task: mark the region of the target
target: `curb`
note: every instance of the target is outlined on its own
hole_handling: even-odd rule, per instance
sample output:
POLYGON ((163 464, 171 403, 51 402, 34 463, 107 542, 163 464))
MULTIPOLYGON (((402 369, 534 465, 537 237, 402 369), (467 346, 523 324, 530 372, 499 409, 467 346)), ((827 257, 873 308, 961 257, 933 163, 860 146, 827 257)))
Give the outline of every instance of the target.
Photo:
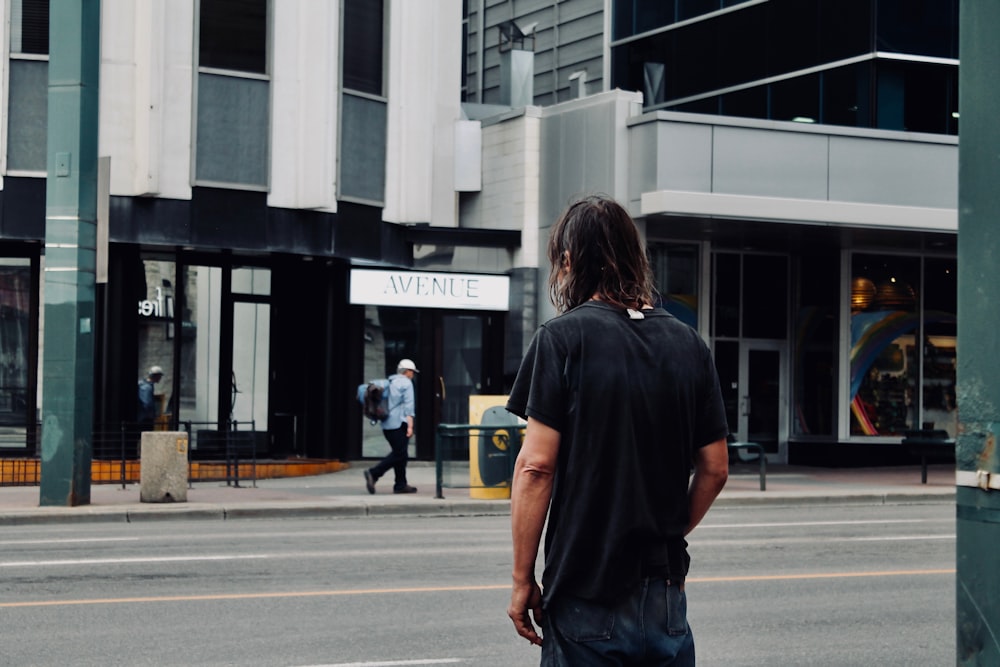
MULTIPOLYGON (((124 506, 91 506, 71 508, 46 508, 0 511, 0 526, 53 525, 78 523, 119 522, 157 522, 175 520, 222 520, 296 518, 334 519, 342 518, 510 516, 510 500, 464 501, 446 501, 435 499, 427 502, 377 503, 354 501, 325 503, 303 502, 276 502, 227 505, 215 503, 135 504, 124 506)), ((824 505, 880 505, 954 503, 956 497, 953 488, 937 492, 905 493, 845 492, 825 495, 750 493, 719 497, 712 508, 737 509, 751 509, 767 506, 824 505)))
POLYGON ((166 505, 153 504, 149 506, 52 508, 0 512, 0 526, 57 525, 80 523, 112 523, 155 522, 175 520, 219 520, 297 518, 335 519, 344 518, 463 516, 506 516, 510 514, 510 501, 487 502, 468 502, 421 504, 388 504, 359 502, 322 504, 300 503, 241 504, 233 506, 200 503, 196 504, 179 503, 166 505))

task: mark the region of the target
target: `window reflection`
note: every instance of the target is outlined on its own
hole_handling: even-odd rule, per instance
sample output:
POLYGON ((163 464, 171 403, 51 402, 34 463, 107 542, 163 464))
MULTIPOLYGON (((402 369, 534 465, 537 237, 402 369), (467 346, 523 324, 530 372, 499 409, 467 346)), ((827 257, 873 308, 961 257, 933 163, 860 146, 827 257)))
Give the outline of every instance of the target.
POLYGON ((883 257, 857 254, 852 260, 851 300, 850 401, 852 435, 902 435, 907 430, 914 429, 919 422, 918 392, 920 372, 919 358, 920 314, 918 290, 921 286, 919 258, 908 257, 883 257))
MULTIPOLYGON (((403 358, 417 359, 419 336, 419 310, 414 308, 366 306, 364 332, 364 381, 386 378, 396 372, 396 364, 403 358)), ((380 458, 389 453, 389 446, 379 425, 372 425, 362 416, 362 456, 366 458, 380 458)), ((409 440, 409 454, 412 458, 416 452, 416 434, 409 440)))
POLYGON ((147 258, 142 262, 145 285, 141 292, 145 297, 138 302, 138 355, 137 366, 140 377, 144 377, 151 367, 158 366, 164 369, 164 376, 153 386, 155 416, 154 421, 158 427, 165 428, 172 418, 171 400, 176 387, 176 379, 173 375, 173 339, 176 334, 173 323, 175 300, 175 262, 147 258))
POLYGON ((661 306, 681 321, 697 329, 698 324, 698 297, 699 247, 694 244, 660 243, 654 242, 649 244, 649 253, 655 288, 659 294, 661 306))
POLYGON ((0 260, 0 447, 26 447, 25 428, 28 424, 28 378, 30 321, 31 268, 29 259, 5 258, 0 260))

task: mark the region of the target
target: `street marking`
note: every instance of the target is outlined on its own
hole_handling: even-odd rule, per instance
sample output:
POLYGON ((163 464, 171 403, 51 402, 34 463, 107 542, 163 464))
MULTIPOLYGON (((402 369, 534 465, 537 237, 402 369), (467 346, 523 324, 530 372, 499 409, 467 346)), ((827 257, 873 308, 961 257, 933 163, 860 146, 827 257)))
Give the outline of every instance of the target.
POLYGON ((955 575, 956 569, 945 569, 908 570, 890 571, 861 572, 823 573, 813 573, 770 575, 751 575, 735 577, 708 577, 688 578, 687 583, 726 583, 772 581, 787 581, 817 579, 837 579, 883 577, 914 576, 945 575, 955 575))
POLYGON ((485 585, 372 589, 312 591, 292 592, 219 594, 180 596, 136 597, 72 600, 59 600, 0 603, 0 608, 39 607, 71 605, 88 605, 159 602, 218 601, 257 599, 326 597, 395 594, 453 592, 471 592, 497 590, 510 590, 510 584, 485 585))
POLYGON ((717 524, 703 523, 698 525, 698 529, 726 529, 749 528, 815 527, 826 526, 865 525, 880 525, 926 523, 940 523, 945 522, 954 523, 954 518, 947 519, 907 519, 885 520, 849 520, 827 521, 791 522, 745 523, 717 524))
MULTIPOLYGON (((372 595, 494 591, 510 589, 510 584, 483 585, 341 590, 259 593, 247 593, 110 598, 13 602, 0 602, 0 609, 67 606, 124 604, 133 603, 190 602, 289 598, 338 597, 372 595)), ((686 583, 732 583, 774 581, 788 581, 888 577, 955 575, 956 569, 899 570, 893 571, 814 573, 712 577, 689 577, 686 583)))
POLYGON ((462 662, 460 658, 441 658, 439 659, 421 659, 394 661, 374 661, 358 662, 303 666, 304 667, 402 667, 414 665, 428 665, 451 664, 462 662))
MULTIPOLYGON (((76 559, 0 561, 0 568, 23 567, 106 565, 204 561, 248 560, 315 559, 348 558, 398 557, 400 550, 391 548, 379 549, 299 552, 225 555, 204 555, 145 557, 97 558, 76 559)), ((430 555, 435 554, 448 555, 459 554, 506 553, 510 551, 509 542, 502 545, 440 548, 415 548, 407 550, 409 555, 430 555)))
POLYGON ((727 539, 700 539, 691 541, 691 548, 698 549, 709 547, 724 547, 771 546, 780 545, 863 542, 919 541, 942 540, 956 540, 956 533, 947 534, 926 535, 870 536, 848 537, 829 536, 825 537, 779 537, 761 538, 727 539))
POLYGON ((53 544, 67 544, 117 542, 139 542, 142 538, 136 537, 112 537, 98 538, 62 538, 40 539, 10 540, 4 541, 4 546, 17 546, 30 545, 53 544))
POLYGON ((28 567, 105 564, 126 564, 176 562, 247 560, 257 560, 273 558, 272 556, 265 554, 261 555, 220 555, 157 557, 113 558, 75 559, 69 559, 42 561, 38 560, 32 561, 18 561, 0 562, 0 567, 28 567))
POLYGON ((861 537, 846 538, 840 541, 854 542, 877 541, 913 541, 936 540, 945 540, 956 539, 957 535, 954 533, 949 534, 931 535, 915 535, 883 536, 861 537))

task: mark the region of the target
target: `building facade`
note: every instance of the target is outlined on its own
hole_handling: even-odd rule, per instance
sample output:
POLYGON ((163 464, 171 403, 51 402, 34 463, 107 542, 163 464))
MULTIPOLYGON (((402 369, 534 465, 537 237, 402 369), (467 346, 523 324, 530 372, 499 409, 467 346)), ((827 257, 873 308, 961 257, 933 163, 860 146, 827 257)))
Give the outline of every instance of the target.
MULTIPOLYGON (((152 364, 166 371, 156 390, 161 419, 176 428, 215 432, 233 427, 256 431, 258 457, 298 456, 348 459, 381 454, 381 431, 364 424, 352 393, 358 382, 392 373, 399 358, 412 357, 421 369, 415 454, 431 458, 435 420, 462 419, 461 397, 470 393, 500 393, 509 290, 499 298, 484 286, 499 277, 505 282, 519 238, 517 229, 459 228, 455 150, 456 122, 460 120, 461 1, 442 0, 430 11, 420 3, 359 0, 313 2, 306 0, 102 0, 99 155, 108 160, 108 276, 97 288, 94 453, 101 457, 101 437, 129 429, 137 413, 136 382, 152 364), (354 283, 381 280, 382 299, 354 283)), ((3 22, 2 121, 0 180, 0 262, 4 299, 0 401, 3 455, 36 455, 42 391, 45 208, 50 13, 60 9, 46 0, 0 1, 3 22)))
MULTIPOLYGON (((519 86, 506 84, 502 48, 534 50, 533 101, 518 118, 498 116, 482 121, 484 137, 530 127, 539 154, 538 181, 529 178, 539 203, 524 229, 524 253, 540 253, 546 229, 568 199, 581 192, 602 191, 624 200, 645 231, 663 305, 699 330, 714 349, 734 436, 764 444, 772 461, 849 465, 904 461, 899 444, 907 431, 931 427, 955 435, 957 167, 957 1, 816 0, 586 0, 565 2, 470 0, 467 19, 468 41, 465 93, 469 106, 510 102, 503 95, 519 86), (507 44, 512 24, 534 38, 507 44)), ((479 215, 475 201, 465 199, 462 214, 479 215)), ((484 182, 482 197, 507 185, 484 182)), ((546 316, 543 291, 538 293, 540 319, 546 316)), ((494 160, 484 149, 484 166, 494 160)))
MULTIPOLYGON (((366 423, 353 396, 356 384, 391 373, 400 357, 418 365, 416 457, 433 458, 435 424, 468 422, 470 395, 506 394, 534 328, 553 314, 545 289, 547 230, 572 196, 600 190, 625 202, 645 233, 663 305, 699 330, 714 348, 734 436, 762 443, 775 461, 848 465, 899 460, 899 441, 906 431, 930 426, 954 434, 957 189, 957 0, 831 0, 382 0, 103 0, 99 154, 107 159, 108 276, 97 289, 95 431, 118 430, 136 415, 136 380, 154 363, 167 371, 156 389, 163 420, 207 431, 251 425, 260 455, 354 459, 383 453, 381 430, 366 423)), ((41 405, 48 61, 48 0, 3 0, 5 66, 0 87, 0 309, 0 449, 4 455, 35 455, 41 405)))

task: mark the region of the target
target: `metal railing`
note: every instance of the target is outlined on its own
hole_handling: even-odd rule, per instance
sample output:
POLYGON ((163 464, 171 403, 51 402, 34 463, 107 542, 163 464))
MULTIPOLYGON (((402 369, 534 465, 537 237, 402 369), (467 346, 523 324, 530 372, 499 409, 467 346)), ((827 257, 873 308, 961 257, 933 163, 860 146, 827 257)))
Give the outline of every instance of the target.
POLYGON ((240 461, 250 461, 252 486, 256 489, 257 475, 257 434, 254 421, 243 422, 231 421, 228 429, 220 430, 217 422, 194 422, 190 421, 180 422, 179 427, 188 433, 189 441, 188 453, 189 469, 193 461, 223 461, 225 472, 223 479, 229 485, 240 488, 240 461))
MULTIPOLYGON (((225 481, 229 485, 239 487, 241 480, 250 480, 255 488, 257 479, 257 454, 259 435, 255 428, 255 422, 229 422, 228 428, 220 429, 218 422, 200 422, 186 421, 179 424, 178 429, 187 432, 189 443, 188 451, 189 487, 193 479, 225 481), (249 464, 249 475, 240 473, 249 464), (192 474, 194 465, 198 467, 198 476, 192 474)), ((124 490, 128 484, 140 481, 140 446, 143 429, 149 426, 136 422, 122 422, 112 425, 96 425, 91 435, 92 462, 92 484, 120 484, 124 490)), ((26 433, 11 435, 9 451, 16 446, 24 449, 25 455, 0 456, 0 486, 36 486, 40 484, 39 446, 26 447, 25 443, 26 433)), ((5 442, 0 432, 0 447, 5 442)), ((35 432, 41 435, 40 425, 35 432)))
POLYGON ((435 442, 436 498, 443 498, 443 488, 464 489, 509 489, 514 465, 524 434, 525 425, 440 424, 437 429, 435 442))

